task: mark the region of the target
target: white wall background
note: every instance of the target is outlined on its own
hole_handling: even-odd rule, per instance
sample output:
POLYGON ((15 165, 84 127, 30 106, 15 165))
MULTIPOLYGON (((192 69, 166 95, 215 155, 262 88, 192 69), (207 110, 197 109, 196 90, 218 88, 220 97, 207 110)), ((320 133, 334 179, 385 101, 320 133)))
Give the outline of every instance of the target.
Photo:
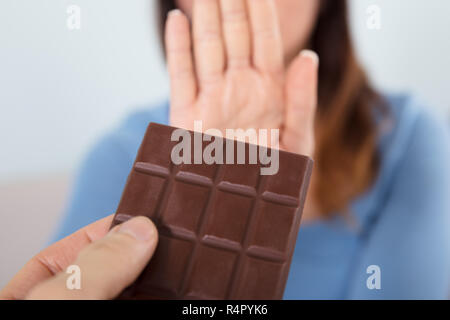
POLYGON ((407 91, 417 94, 426 99, 433 106, 448 116, 450 109, 450 11, 450 0, 350 0, 352 7, 352 23, 355 38, 360 55, 375 83, 380 87, 388 90, 407 91), (380 7, 382 14, 382 28, 378 31, 370 30, 366 27, 367 17, 366 11, 369 6, 374 4, 380 7))
POLYGON ((167 91, 164 70, 154 36, 154 25, 151 21, 152 0, 70 0, 0 0, 0 152, 1 156, 0 179, 12 179, 44 174, 51 171, 73 169, 88 146, 101 134, 134 108, 151 104, 152 101, 163 99, 167 91), (82 30, 70 31, 66 26, 67 15, 66 10, 71 3, 81 6, 82 30))
MULTIPOLYGON (((134 109, 148 106, 165 98, 168 93, 167 78, 160 54, 151 12, 155 0, 0 0, 0 214, 2 218, 0 240, 0 288, 35 253, 45 244, 61 213, 71 174, 91 144, 134 109), (82 30, 70 31, 66 28, 67 8, 71 3, 82 7, 82 30)), ((352 0, 352 23, 358 50, 374 81, 381 88, 392 90, 408 90, 421 95, 442 112, 450 112, 450 0, 352 0), (366 9, 375 3, 382 11, 382 30, 368 30, 366 9)))

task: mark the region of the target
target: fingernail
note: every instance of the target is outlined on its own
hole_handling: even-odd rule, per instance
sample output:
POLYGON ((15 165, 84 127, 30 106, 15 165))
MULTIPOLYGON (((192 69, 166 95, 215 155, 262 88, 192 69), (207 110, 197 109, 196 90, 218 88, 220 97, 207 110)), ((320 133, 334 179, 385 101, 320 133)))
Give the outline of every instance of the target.
POLYGON ((172 10, 171 10, 168 12, 168 16, 172 16, 181 15, 182 13, 180 9, 174 9, 172 10))
POLYGON ((319 58, 316 52, 315 52, 311 50, 304 50, 299 54, 303 57, 309 58, 309 59, 313 60, 313 61, 317 66, 319 63, 319 58))
POLYGON ((148 218, 144 217, 137 217, 132 219, 131 219, 120 225, 116 232, 121 233, 127 234, 140 241, 147 241, 155 236, 156 230, 153 224, 148 218))

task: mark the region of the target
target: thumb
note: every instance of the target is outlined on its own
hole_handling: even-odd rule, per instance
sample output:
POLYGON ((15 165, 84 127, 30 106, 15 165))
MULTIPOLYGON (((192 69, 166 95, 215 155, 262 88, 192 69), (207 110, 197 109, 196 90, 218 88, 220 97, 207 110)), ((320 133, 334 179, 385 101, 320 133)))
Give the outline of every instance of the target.
POLYGON ((103 238, 94 242, 81 251, 73 265, 77 266, 79 271, 81 288, 70 290, 67 285, 68 278, 72 275, 61 273, 35 287, 28 295, 27 299, 111 299, 115 297, 135 280, 145 267, 155 251, 158 240, 157 229, 149 219, 144 217, 137 217, 115 227, 103 238))
POLYGON ((306 155, 312 156, 314 151, 314 121, 317 105, 318 76, 319 58, 315 52, 308 50, 303 50, 294 60, 291 64, 287 73, 286 88, 286 98, 287 100, 285 125, 282 138, 282 145, 290 151, 306 155))

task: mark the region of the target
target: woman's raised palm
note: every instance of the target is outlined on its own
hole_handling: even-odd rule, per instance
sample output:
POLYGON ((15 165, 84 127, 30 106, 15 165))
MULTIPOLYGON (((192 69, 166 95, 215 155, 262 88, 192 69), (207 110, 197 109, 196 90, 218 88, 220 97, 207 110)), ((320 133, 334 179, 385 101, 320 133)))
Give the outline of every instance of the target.
POLYGON ((166 30, 166 47, 171 83, 171 104, 170 119, 171 125, 193 130, 194 121, 202 120, 203 130, 214 128, 224 131, 228 129, 280 129, 280 147, 286 150, 311 156, 314 148, 314 117, 317 98, 317 73, 318 65, 317 56, 310 51, 304 51, 285 68, 283 47, 274 0, 194 0, 192 30, 186 16, 177 10, 169 14, 166 30))

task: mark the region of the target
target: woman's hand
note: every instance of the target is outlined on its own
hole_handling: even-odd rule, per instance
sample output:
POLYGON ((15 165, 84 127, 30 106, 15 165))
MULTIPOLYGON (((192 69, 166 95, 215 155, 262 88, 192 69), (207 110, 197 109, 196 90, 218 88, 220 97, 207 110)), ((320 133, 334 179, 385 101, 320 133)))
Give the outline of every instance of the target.
POLYGON ((0 293, 0 299, 110 299, 115 297, 135 280, 145 267, 152 256, 157 245, 158 237, 156 228, 148 218, 138 217, 130 220, 114 228, 108 232, 113 217, 109 216, 86 227, 45 249, 27 263, 0 293), (70 290, 66 284, 70 274, 65 273, 66 268, 71 265, 79 266, 81 283, 81 288, 70 290))
POLYGON ((193 129, 194 120, 203 120, 203 130, 215 128, 223 131, 228 128, 250 129, 280 129, 281 140, 280 147, 289 151, 309 155, 313 155, 314 145, 314 118, 317 101, 318 56, 310 51, 304 51, 286 68, 284 62, 283 48, 275 4, 273 0, 248 1, 244 0, 194 0, 192 23, 192 36, 189 22, 186 16, 177 9, 169 14, 166 30, 166 49, 171 81, 171 108, 170 121, 172 125, 188 129, 193 129))

